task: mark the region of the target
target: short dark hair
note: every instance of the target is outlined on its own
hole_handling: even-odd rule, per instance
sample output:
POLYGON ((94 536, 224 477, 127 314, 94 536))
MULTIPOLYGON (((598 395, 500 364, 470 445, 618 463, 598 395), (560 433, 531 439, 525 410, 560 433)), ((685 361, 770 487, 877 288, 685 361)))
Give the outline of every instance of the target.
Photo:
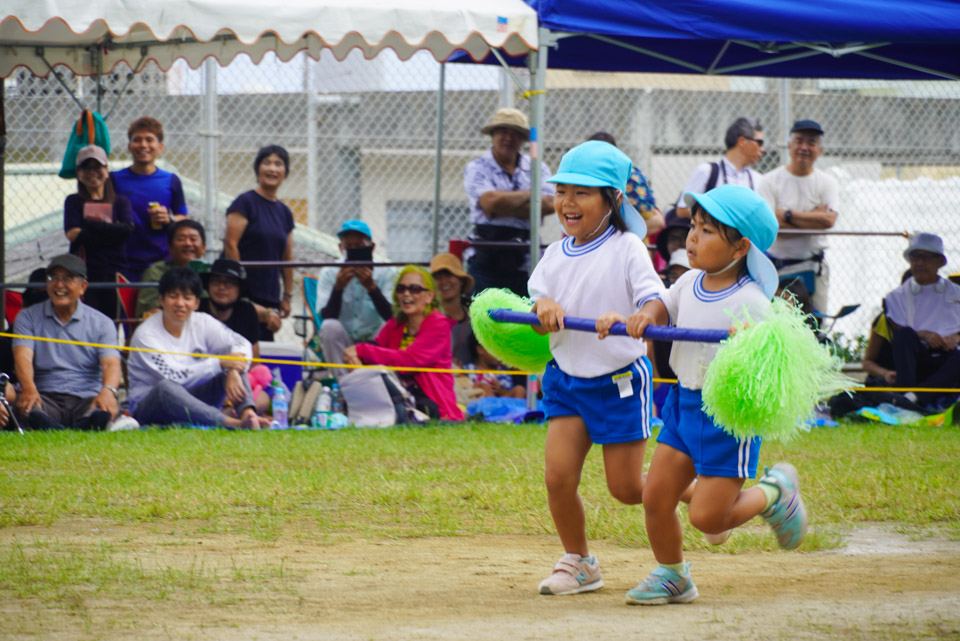
POLYGON ((590 141, 599 141, 606 142, 617 147, 615 139, 612 135, 605 131, 598 131, 590 136, 587 140, 590 141))
POLYGON ((144 116, 133 121, 128 129, 128 140, 132 139, 133 135, 138 131, 146 131, 155 135, 161 143, 164 139, 164 134, 163 125, 155 118, 148 116, 144 116))
POLYGON ((179 291, 185 293, 193 293, 197 298, 201 297, 203 289, 201 280, 199 275, 188 267, 178 267, 174 266, 167 270, 160 279, 158 288, 159 294, 162 297, 169 293, 179 291))
POLYGON ((290 161, 289 154, 286 149, 278 145, 268 145, 260 149, 257 154, 254 161, 254 169, 255 175, 258 175, 260 166, 267 157, 274 154, 280 158, 284 164, 286 176, 289 176, 289 167, 290 161))
POLYGON ((187 217, 176 222, 169 226, 167 236, 168 243, 172 243, 174 237, 177 231, 185 227, 191 228, 197 230, 204 244, 206 244, 205 231, 205 227, 198 221, 187 217))
POLYGON ((738 117, 730 126, 727 130, 725 136, 725 143, 727 151, 737 145, 739 137, 752 138, 756 132, 763 130, 761 122, 748 117, 738 117))
POLYGON ((691 212, 691 220, 700 217, 704 224, 708 224, 716 227, 720 236, 731 245, 741 240, 743 236, 739 230, 720 221, 709 213, 699 202, 695 202, 691 212))

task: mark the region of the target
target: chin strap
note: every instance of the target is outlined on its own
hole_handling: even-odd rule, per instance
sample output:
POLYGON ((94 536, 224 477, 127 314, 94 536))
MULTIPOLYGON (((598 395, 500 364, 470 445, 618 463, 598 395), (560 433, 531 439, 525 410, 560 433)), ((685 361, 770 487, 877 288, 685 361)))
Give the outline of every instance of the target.
POLYGON ((610 210, 600 221, 595 229, 584 237, 584 239, 589 239, 594 236, 600 231, 602 226, 605 230, 605 224, 612 214, 612 210, 610 210))
POLYGON ((714 272, 707 272, 708 275, 715 276, 722 274, 729 270, 737 264, 741 260, 738 258, 732 261, 732 262, 722 269, 718 271, 714 272))

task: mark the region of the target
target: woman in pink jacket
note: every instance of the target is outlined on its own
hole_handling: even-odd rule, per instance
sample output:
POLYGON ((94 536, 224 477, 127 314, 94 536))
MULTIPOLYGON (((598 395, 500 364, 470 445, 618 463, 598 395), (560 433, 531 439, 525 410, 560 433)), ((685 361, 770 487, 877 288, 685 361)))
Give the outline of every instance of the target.
MULTIPOLYGON (((349 347, 344 351, 345 363, 448 369, 452 367, 451 330, 455 322, 437 310, 436 288, 432 276, 424 267, 409 265, 401 270, 393 293, 394 317, 388 320, 375 338, 375 344, 360 344, 349 347)), ((398 372, 401 380, 416 398, 418 406, 433 417, 451 420, 461 420, 465 417, 456 402, 453 376, 448 373, 420 372, 398 372)))

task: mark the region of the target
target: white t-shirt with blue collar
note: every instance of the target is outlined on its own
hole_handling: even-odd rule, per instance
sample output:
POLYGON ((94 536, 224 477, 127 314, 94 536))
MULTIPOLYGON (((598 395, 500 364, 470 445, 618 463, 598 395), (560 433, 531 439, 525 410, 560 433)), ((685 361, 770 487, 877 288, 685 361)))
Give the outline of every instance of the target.
MULTIPOLYGON (((745 306, 753 322, 757 322, 766 316, 770 302, 758 284, 748 276, 743 276, 734 284, 720 291, 707 291, 702 283, 705 272, 698 269, 692 269, 681 276, 674 285, 667 290, 662 298, 672 324, 680 328, 711 329, 729 329, 734 323, 732 315, 744 321, 742 310, 745 306)), ((682 341, 675 341, 671 350, 670 363, 682 387, 693 390, 702 389, 706 369, 716 355, 720 344, 682 341)))
MULTIPOLYGON (((574 245, 574 238, 566 237, 550 245, 528 281, 528 287, 531 299, 550 298, 562 306, 567 316, 594 318, 612 310, 628 318, 646 301, 661 296, 665 290, 654 268, 642 239, 629 232, 620 232, 610 225, 599 237, 582 245, 574 245)), ((570 375, 585 378, 597 377, 623 368, 646 354, 644 341, 622 336, 609 336, 601 342, 596 333, 568 330, 549 334, 551 352, 561 370, 570 375)))

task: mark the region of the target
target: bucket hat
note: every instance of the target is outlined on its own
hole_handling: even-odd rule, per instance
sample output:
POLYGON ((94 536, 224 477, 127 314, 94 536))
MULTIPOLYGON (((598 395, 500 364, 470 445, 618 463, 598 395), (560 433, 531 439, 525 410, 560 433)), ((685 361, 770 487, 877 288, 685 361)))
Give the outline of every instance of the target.
POLYGON ((494 114, 491 120, 481 129, 481 133, 485 135, 490 135, 495 129, 502 128, 510 129, 519 133, 529 140, 530 129, 528 120, 525 114, 521 111, 515 108, 499 108, 494 114))
POLYGON ((744 186, 725 184, 703 194, 685 193, 683 198, 686 206, 692 208, 697 202, 712 216, 719 221, 737 230, 741 235, 749 240, 751 245, 746 258, 748 274, 757 282, 768 298, 772 298, 776 292, 779 281, 777 271, 769 258, 764 253, 774 243, 779 227, 775 214, 765 200, 752 190, 744 186))
POLYGON ((455 276, 460 279, 463 284, 463 293, 469 293, 473 288, 475 283, 474 278, 463 270, 461 261, 453 254, 449 253, 442 253, 433 257, 430 263, 429 270, 434 277, 438 272, 445 270, 450 272, 455 276))
POLYGON ((247 292, 246 277, 246 272, 244 267, 238 262, 232 259, 222 258, 218 258, 212 265, 209 270, 201 274, 201 279, 206 290, 209 291, 209 281, 211 276, 215 275, 231 277, 239 280, 240 297, 245 296, 247 292))
POLYGON ((918 233, 910 237, 910 242, 908 247, 903 254, 904 258, 909 261, 910 255, 913 251, 920 250, 938 254, 946 261, 946 257, 944 253, 943 242, 939 236, 931 233, 918 233))
POLYGON ((642 217, 625 197, 626 186, 632 167, 632 160, 616 147, 604 141, 587 141, 571 149, 562 157, 557 173, 550 177, 546 182, 596 187, 611 187, 620 191, 623 196, 620 213, 630 232, 642 238, 646 237, 646 224, 642 217))

